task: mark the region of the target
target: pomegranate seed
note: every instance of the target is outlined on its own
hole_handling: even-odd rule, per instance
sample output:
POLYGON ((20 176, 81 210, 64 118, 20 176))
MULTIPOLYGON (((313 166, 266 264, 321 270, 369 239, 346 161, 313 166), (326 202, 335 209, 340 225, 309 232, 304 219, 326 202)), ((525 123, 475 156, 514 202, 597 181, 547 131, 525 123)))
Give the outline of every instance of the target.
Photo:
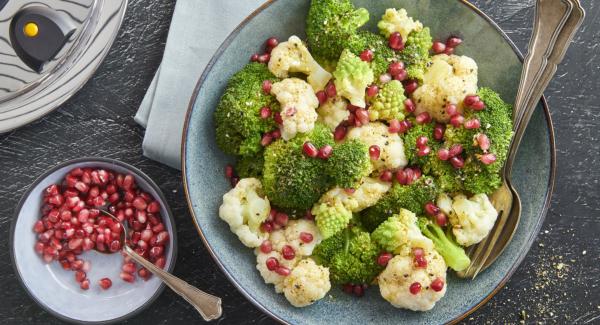
POLYGON ((353 286, 353 294, 357 297, 362 297, 364 294, 365 288, 361 285, 357 285, 353 286))
POLYGON ((157 239, 156 244, 159 245, 165 245, 169 239, 169 235, 167 231, 164 231, 157 234, 157 239))
POLYGON ((266 119, 270 117, 271 117, 271 111, 270 107, 265 106, 260 109, 260 116, 262 119, 266 119))
POLYGON ((408 181, 407 175, 405 170, 401 169, 397 171, 395 175, 396 179, 400 185, 407 185, 408 181))
POLYGON ((270 145, 272 143, 273 139, 272 135, 269 133, 265 133, 262 138, 261 141, 261 146, 265 147, 266 146, 270 145))
POLYGON ((284 226, 286 226, 289 220, 289 216, 286 214, 282 212, 278 212, 275 217, 275 223, 283 227, 284 226))
POLYGON ((282 254, 283 258, 287 260, 291 260, 295 258, 295 252, 293 248, 289 245, 284 245, 282 248, 282 254))
POLYGON ((272 271, 276 270, 279 265, 279 263, 275 257, 268 257, 266 261, 266 266, 268 270, 272 271))
POLYGON ((314 158, 318 155, 319 151, 312 143, 307 141, 303 145, 303 153, 309 157, 314 158))
POLYGON ((408 80, 403 83, 405 91, 408 94, 412 94, 418 87, 418 82, 415 80, 408 80))
POLYGON ((269 48, 273 48, 277 46, 279 44, 277 38, 273 37, 271 37, 267 39, 265 43, 265 46, 269 48))
POLYGON ((437 153, 439 159, 445 161, 449 159, 450 157, 450 152, 448 149, 444 148, 440 148, 437 153))
POLYGON ((408 120, 406 119, 400 122, 400 128, 399 133, 403 134, 407 132, 412 126, 411 122, 408 120))
POLYGON ((454 157, 459 155, 463 152, 463 148, 462 145, 458 144, 456 144, 452 146, 449 151, 450 157, 454 157))
POLYGON ((53 184, 49 186, 45 189, 45 195, 50 196, 58 195, 59 191, 58 185, 54 184, 53 184))
POLYGON ((384 252, 380 254, 377 259, 377 263, 381 266, 387 266, 388 262, 393 258, 393 255, 391 253, 387 252, 384 252))
POLYGON ((407 113, 411 113, 415 111, 416 107, 413 101, 409 98, 404 101, 404 108, 407 113))
POLYGON ((398 133, 400 130, 400 121, 397 120, 397 119, 393 119, 389 121, 388 133, 398 133))
POLYGON ((39 233, 37 234, 44 232, 45 230, 45 228, 42 221, 41 220, 37 220, 39 221, 36 221, 33 228, 34 232, 39 233))
POLYGON ((444 52, 444 54, 448 55, 452 55, 453 54, 455 49, 453 47, 449 47, 447 46, 444 52))
POLYGON ((356 119, 358 119, 362 125, 368 124, 370 119, 369 120, 369 115, 366 109, 358 109, 355 111, 356 119))
POLYGON ((462 39, 457 37, 451 37, 447 39, 446 44, 447 47, 455 48, 456 47, 462 43, 462 39))
POLYGON ((271 90, 272 84, 272 82, 271 81, 267 79, 262 82, 262 89, 264 93, 269 94, 271 90))
POLYGON ((259 57, 260 56, 256 53, 255 53, 251 55, 250 60, 252 62, 257 62, 259 57))
POLYGON ((481 133, 476 136, 476 140, 478 145, 483 151, 487 151, 490 147, 490 141, 486 134, 481 133))
POLYGON ((440 123, 436 123, 433 133, 434 139, 438 141, 444 140, 443 139, 445 132, 445 125, 440 123))
POLYGON ((402 62, 396 61, 398 62, 393 62, 389 64, 388 68, 388 72, 392 77, 398 75, 401 71, 405 70, 405 66, 403 62, 402 62))
POLYGON ((415 121, 419 124, 426 124, 431 122, 431 117, 428 112, 422 112, 415 117, 415 121))
POLYGON ((278 274, 282 276, 288 276, 291 272, 289 268, 279 265, 281 266, 277 266, 276 270, 274 271, 278 274))
POLYGON ((136 268, 135 263, 131 262, 127 262, 122 265, 122 271, 125 272, 133 274, 136 270, 136 268))
POLYGON ((281 131, 278 129, 276 129, 270 132, 271 136, 275 139, 277 139, 281 138, 281 131))
POLYGON ((109 248, 109 250, 112 252, 116 252, 120 250, 121 248, 121 244, 119 240, 114 240, 110 243, 109 248))
POLYGON ((426 146, 428 142, 428 138, 424 136, 418 136, 416 140, 416 146, 418 147, 422 147, 426 146))
POLYGON ((366 92, 367 96, 370 97, 374 97, 378 94, 379 88, 375 85, 371 85, 367 87, 366 92))
POLYGON ((351 195, 355 193, 356 189, 352 188, 344 188, 344 192, 346 192, 346 193, 351 195))
POLYGON ((75 278, 78 283, 79 283, 86 279, 86 273, 82 271, 76 271, 75 274, 75 278))
POLYGON ((326 160, 330 158, 332 154, 333 150, 333 147, 330 145, 326 145, 319 149, 317 156, 318 158, 326 160))
POLYGON ((106 290, 112 286, 112 281, 108 278, 101 278, 98 283, 101 288, 105 290, 106 290))
POLYGON ((391 182, 393 177, 392 171, 386 170, 385 171, 384 170, 380 176, 380 180, 386 182, 391 182))
POLYGON ((293 116, 295 115, 297 111, 295 107, 287 107, 284 112, 286 116, 293 116))
POLYGON ((381 150, 380 150, 379 146, 375 145, 373 145, 369 147, 369 155, 371 160, 378 160, 380 157, 381 150))
POLYGON ((434 291, 439 292, 443 290, 444 286, 444 280, 438 277, 439 278, 437 278, 431 282, 430 286, 434 291))
POLYGON ((416 179, 414 170, 411 168, 405 168, 404 171, 406 175, 406 185, 409 185, 416 179))
POLYGON ((136 217, 137 221, 143 224, 147 222, 147 215, 145 211, 143 210, 137 210, 136 213, 136 217))
POLYGON ((142 278, 147 281, 150 278, 151 274, 147 269, 142 267, 138 271, 138 275, 142 278))
POLYGON ((359 54, 361 60, 367 62, 371 62, 373 58, 373 52, 369 49, 367 49, 363 51, 359 54))
POLYGON ((462 157, 458 156, 455 156, 450 158, 450 162, 454 168, 459 169, 463 167, 464 165, 464 160, 462 157))
POLYGON ((82 248, 84 251, 88 251, 94 248, 94 242, 89 238, 83 238, 82 248))
POLYGON ((261 243, 260 248, 261 252, 265 254, 269 254, 272 250, 272 245, 270 241, 268 240, 266 240, 261 243))
POLYGON ((433 216, 440 212, 440 209, 432 202, 427 202, 424 207, 425 212, 431 216, 433 216))
POLYGON ((316 96, 318 100, 320 105, 322 105, 327 101, 328 97, 325 91, 323 90, 316 92, 316 96))
POLYGON ((347 131, 347 129, 346 127, 342 125, 339 125, 335 128, 334 133, 334 138, 336 141, 340 141, 344 139, 346 135, 347 131))
POLYGON ((415 267, 420 268, 426 268, 428 263, 424 256, 415 256, 414 259, 414 263, 415 267))
POLYGON ((431 152, 431 148, 429 146, 426 146, 418 148, 417 152, 417 156, 422 157, 426 156, 431 152))
POLYGON ((419 282, 415 282, 411 284, 409 288, 410 293, 414 295, 418 294, 421 290, 421 284, 419 282))
POLYGON ((268 222, 261 224, 260 229, 261 231, 267 233, 271 233, 273 230, 273 224, 268 222))
POLYGON ((383 74, 381 74, 379 78, 380 83, 384 84, 387 83, 392 80, 392 78, 391 74, 387 73, 383 74))
POLYGON ((127 282, 132 283, 135 281, 135 276, 133 274, 125 272, 121 272, 120 275, 119 275, 122 280, 127 282))
POLYGON ((463 102, 465 106, 470 107, 475 103, 480 101, 480 100, 479 96, 475 95, 468 95, 464 98, 463 102))
POLYGON ((44 243, 38 241, 34 246, 35 251, 39 254, 43 254, 45 247, 44 243))
POLYGON ((480 156, 479 159, 483 164, 488 165, 489 165, 495 162, 497 158, 496 157, 493 153, 487 153, 480 156))
POLYGON ((141 232, 141 234, 140 239, 148 243, 153 235, 153 231, 150 229, 146 229, 141 232))
POLYGON ((438 225, 443 227, 447 225, 448 221, 447 217, 444 213, 440 211, 435 216, 435 217, 436 222, 438 225))
POLYGON ((440 54, 445 52, 446 46, 443 42, 438 41, 434 41, 432 45, 432 51, 436 54, 440 54))
POLYGON ((88 192, 89 188, 89 186, 84 183, 80 181, 79 181, 75 183, 74 187, 80 192, 84 193, 88 192))
POLYGON ((464 122, 464 127, 467 129, 477 129, 480 127, 480 123, 479 119, 475 118, 474 118, 464 122))
POLYGON ((261 55, 259 55, 258 60, 259 63, 268 63, 270 59, 270 55, 269 53, 265 53, 261 55))
POLYGON ((307 243, 309 243, 313 241, 313 235, 311 233, 305 232, 301 232, 299 236, 299 238, 302 242, 307 243))
POLYGON ((151 258, 157 258, 163 256, 164 252, 164 247, 162 246, 155 246, 150 249, 149 254, 151 258))
POLYGON ((163 269, 166 264, 166 259, 163 257, 161 257, 157 259, 154 263, 156 266, 162 269, 163 269))
POLYGON ((352 294, 353 292, 354 285, 350 284, 351 283, 347 283, 342 286, 342 290, 348 294, 352 294))
POLYGON ((79 238, 69 239, 68 245, 69 249, 74 250, 81 247, 82 243, 83 243, 83 239, 79 238))
POLYGON ((135 208, 142 211, 146 210, 147 206, 147 205, 146 201, 142 198, 140 197, 136 197, 133 201, 132 203, 135 208))
POLYGON ((235 176, 236 177, 232 177, 230 181, 232 188, 235 188, 237 184, 239 181, 239 177, 235 176))
POLYGON ((416 257, 419 256, 424 256, 424 251, 423 249, 419 247, 414 247, 412 251, 414 256, 416 257))
POLYGON ((312 214, 310 209, 308 210, 307 210, 304 216, 305 219, 310 221, 314 221, 315 220, 315 216, 312 214))
POLYGON ((283 122, 280 112, 275 112, 275 114, 273 114, 273 118, 275 122, 279 125, 282 125, 283 123, 283 122))
POLYGON ((83 290, 88 290, 90 285, 90 283, 88 279, 85 279, 80 282, 80 288, 83 290))
POLYGON ((396 51, 400 51, 404 49, 404 45, 402 37, 400 33, 398 32, 394 32, 389 36, 388 43, 389 47, 396 51))
POLYGON ((458 114, 458 109, 456 105, 451 103, 450 103, 445 106, 445 111, 448 115, 448 116, 452 117, 458 114))
POLYGON ((393 74, 393 79, 399 81, 404 81, 408 77, 408 73, 407 71, 403 69, 404 70, 400 70, 398 74, 394 75, 393 74))
POLYGON ((483 101, 479 101, 474 103, 469 107, 473 110, 476 111, 480 111, 484 109, 485 109, 485 103, 483 101))
POLYGON ((325 89, 325 91, 328 97, 332 98, 336 96, 337 94, 337 92, 336 87, 334 83, 330 81, 327 85, 325 89))

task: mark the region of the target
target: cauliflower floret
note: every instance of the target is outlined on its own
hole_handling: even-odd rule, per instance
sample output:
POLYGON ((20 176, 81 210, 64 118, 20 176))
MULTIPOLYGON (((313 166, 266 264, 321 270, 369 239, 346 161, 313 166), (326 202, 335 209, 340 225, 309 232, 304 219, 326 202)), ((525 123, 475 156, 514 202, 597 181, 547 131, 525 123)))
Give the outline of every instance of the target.
POLYGON ((317 119, 318 115, 315 110, 318 106, 318 100, 311 86, 303 80, 296 78, 288 78, 276 83, 272 84, 271 92, 281 104, 281 115, 283 123, 281 130, 281 135, 284 140, 288 140, 294 138, 297 133, 306 133, 312 130, 317 119))
POLYGON ((452 208, 452 198, 448 195, 444 193, 443 193, 439 195, 438 196, 436 200, 437 205, 444 214, 449 215, 451 214, 452 208))
POLYGON ((401 34, 403 40, 406 41, 411 31, 417 30, 421 30, 423 27, 422 23, 418 20, 416 21, 411 17, 409 17, 407 12, 404 8, 397 10, 393 8, 389 8, 384 12, 386 13, 382 16, 382 20, 378 22, 378 27, 380 31, 385 37, 389 37, 391 33, 398 32, 401 34))
POLYGON ((283 42, 272 49, 268 66, 270 71, 279 78, 287 78, 289 72, 300 72, 308 75, 307 80, 314 90, 314 92, 324 89, 327 83, 332 77, 331 73, 322 68, 313 58, 306 47, 298 37, 294 35, 289 38, 287 42, 283 42))
POLYGON ((317 265, 312 259, 308 258, 299 262, 296 267, 292 270, 291 274, 284 279, 283 288, 284 295, 291 304, 296 307, 302 307, 307 306, 324 297, 331 288, 329 277, 329 269, 325 267, 317 265))
POLYGON ((449 215, 449 220, 452 225, 452 231, 456 238, 457 243, 463 246, 467 247, 472 245, 478 243, 486 237, 494 226, 498 213, 490 201, 486 194, 476 194, 469 199, 464 195, 460 194, 453 198, 452 211, 449 215))
POLYGON ((256 267, 259 272, 267 284, 274 284, 276 293, 282 293, 284 286, 284 280, 286 277, 278 274, 277 272, 269 270, 266 265, 267 258, 273 257, 278 260, 279 264, 286 267, 291 270, 298 264, 300 258, 295 257, 291 260, 284 259, 279 252, 273 249, 270 253, 266 254, 260 251, 260 248, 255 249, 255 253, 257 256, 257 263, 256 267))
POLYGON ((471 57, 441 54, 432 57, 431 65, 425 73, 423 79, 423 83, 413 94, 413 100, 416 104, 416 109, 415 114, 419 114, 423 112, 427 112, 436 120, 442 122, 448 122, 450 118, 445 111, 445 106, 449 103, 456 104, 458 111, 461 115, 464 109, 463 100, 466 95, 477 93, 477 65, 471 57))
POLYGON ((386 220, 375 229, 372 234, 372 238, 386 250, 398 254, 407 255, 414 248, 421 248, 428 251, 434 249, 434 245, 431 240, 423 235, 417 223, 416 215, 412 212, 405 209, 401 209, 399 215, 394 215, 386 220))
POLYGON ((344 207, 352 212, 356 213, 376 204, 391 187, 390 182, 384 182, 376 178, 364 177, 359 186, 354 192, 350 193, 340 187, 336 187, 328 191, 321 197, 320 202, 332 205, 339 201, 344 207))
POLYGON ((337 126, 343 121, 347 119, 350 113, 347 107, 347 102, 339 96, 329 99, 317 109, 318 115, 318 120, 330 128, 331 131, 334 131, 337 126))
POLYGON ((284 231, 286 242, 294 248, 296 255, 309 256, 311 255, 314 248, 322 241, 322 237, 314 221, 303 219, 296 220, 290 220, 287 225, 284 231), (308 244, 300 239, 302 233, 312 234, 313 239, 308 244))
POLYGON ((427 268, 419 268, 414 265, 413 257, 410 255, 398 255, 389 261, 383 272, 379 275, 378 280, 381 296, 395 307, 409 309, 415 311, 424 311, 432 309, 437 301, 441 299, 445 294, 446 290, 446 265, 442 257, 434 250, 425 250, 425 256, 427 263, 427 268), (421 290, 416 294, 410 293, 410 286, 417 281, 421 286, 421 290), (431 282, 438 281, 443 281, 441 291, 435 291, 431 286, 431 282))
POLYGON ((403 141, 397 133, 390 133, 387 126, 385 124, 378 122, 374 122, 358 127, 352 128, 347 134, 346 140, 355 139, 359 140, 368 146, 377 145, 380 149, 380 155, 379 159, 371 161, 375 170, 379 171, 388 170, 393 170, 401 168, 407 165, 407 160, 404 151, 403 141))
POLYGON ((236 186, 223 196, 223 202, 219 209, 219 214, 220 218, 229 224, 231 231, 235 233, 245 246, 252 247, 258 247, 269 235, 260 231, 260 225, 267 217, 270 211, 270 204, 267 198, 263 194, 261 182, 255 178, 244 178, 239 181, 236 186))

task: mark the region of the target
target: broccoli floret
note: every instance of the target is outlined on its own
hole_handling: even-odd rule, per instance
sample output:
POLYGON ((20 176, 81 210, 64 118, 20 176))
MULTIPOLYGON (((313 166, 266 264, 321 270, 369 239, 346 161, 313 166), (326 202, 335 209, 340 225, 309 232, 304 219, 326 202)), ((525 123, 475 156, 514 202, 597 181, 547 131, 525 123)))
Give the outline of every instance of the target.
POLYGON ((464 190, 462 170, 456 169, 447 161, 440 160, 434 151, 427 159, 427 162, 422 167, 422 172, 433 177, 441 192, 450 193, 460 192, 464 190))
POLYGON ((370 66, 373 71, 376 78, 382 74, 386 73, 391 62, 398 61, 398 54, 388 46, 388 41, 383 36, 367 31, 358 31, 356 34, 349 38, 346 46, 353 54, 358 55, 366 49, 370 49, 373 53, 373 58, 370 63, 370 66))
POLYGON ((384 268, 376 262, 380 252, 379 247, 371 239, 369 234, 356 225, 345 229, 334 236, 323 241, 315 247, 312 257, 318 262, 323 265, 329 267, 331 281, 338 284, 342 284, 351 283, 356 284, 371 283, 375 278, 384 268))
POLYGON ((344 50, 341 55, 333 75, 336 88, 339 95, 348 99, 351 103, 353 105, 365 108, 365 90, 367 86, 373 82, 374 78, 373 72, 370 68, 368 63, 363 61, 357 56, 348 50, 344 50))
POLYGON ((409 79, 413 79, 422 80, 427 66, 430 61, 429 51, 432 45, 432 39, 429 28, 426 27, 420 30, 416 30, 410 33, 406 41, 404 50, 400 52, 400 60, 405 63, 409 79))
POLYGON ((405 116, 404 105, 404 101, 406 98, 404 94, 404 88, 401 82, 396 80, 393 80, 383 85, 374 99, 369 110, 369 116, 372 121, 377 120, 384 120, 389 121, 393 119, 403 120, 405 116))
POLYGON ((216 143, 225 153, 237 155, 252 156, 262 151, 262 147, 260 143, 263 134, 276 128, 276 123, 271 119, 261 119, 260 114, 261 107, 268 106, 273 111, 279 111, 279 105, 273 96, 266 94, 262 91, 262 82, 266 80, 277 81, 274 75, 267 69, 266 65, 257 63, 250 63, 231 77, 214 114, 216 129, 216 143))
POLYGON ((444 259, 444 260, 449 267, 456 271, 461 271, 467 268, 470 264, 470 260, 461 246, 457 244, 448 228, 446 232, 438 225, 432 222, 428 218, 421 217, 418 222, 420 230, 425 236, 433 241, 436 250, 444 259))
POLYGON ((260 179, 262 178, 264 163, 264 158, 262 154, 259 154, 255 156, 243 156, 237 161, 235 169, 240 179, 247 178, 256 178, 260 179))
POLYGON ((413 164, 421 166, 427 162, 429 158, 435 156, 439 145, 439 143, 433 139, 433 131, 435 127, 435 123, 417 124, 414 119, 411 119, 412 127, 404 134, 403 139, 405 154, 410 164, 413 164), (428 142, 427 144, 431 149, 430 153, 426 156, 421 157, 417 155, 418 149, 416 143, 418 137, 423 136, 428 137, 428 142))
POLYGON ((406 209, 417 214, 422 214, 425 203, 430 201, 434 201, 438 193, 438 189, 432 178, 428 176, 423 176, 409 185, 402 185, 396 182, 389 191, 373 206, 366 209, 361 212, 361 219, 367 230, 372 231, 384 221, 393 215, 399 213, 401 209, 406 209))
POLYGON ((349 38, 356 33, 357 29, 366 23, 369 19, 369 13, 367 9, 363 8, 358 9, 348 0, 312 0, 307 16, 306 27, 307 41, 312 54, 317 60, 326 66, 323 61, 337 61, 339 57, 346 45, 349 38))
POLYGON ((432 241, 422 235, 417 224, 417 219, 415 214, 410 211, 405 209, 401 209, 400 213, 392 216, 379 225, 372 233, 372 239, 386 250, 393 253, 404 255, 408 254, 412 248, 419 247, 425 249, 433 249, 432 241))
POLYGON ((311 212, 315 217, 316 224, 323 238, 326 239, 334 235, 340 231, 346 228, 346 227, 352 218, 352 212, 345 208, 341 203, 337 202, 333 206, 326 203, 321 203, 314 206, 311 212))
POLYGON ((344 188, 355 188, 359 185, 362 178, 369 175, 372 170, 372 166, 369 155, 368 148, 365 144, 357 140, 351 140, 335 146, 331 156, 327 161, 327 170, 335 185, 344 188))
POLYGON ((270 201, 276 206, 281 208, 298 209, 305 211, 311 207, 331 185, 330 179, 327 175, 324 160, 307 157, 303 152, 302 147, 305 141, 310 141, 318 148, 334 144, 333 135, 326 126, 317 123, 312 131, 307 134, 300 134, 290 141, 278 140, 267 147, 264 153, 263 187, 270 201))

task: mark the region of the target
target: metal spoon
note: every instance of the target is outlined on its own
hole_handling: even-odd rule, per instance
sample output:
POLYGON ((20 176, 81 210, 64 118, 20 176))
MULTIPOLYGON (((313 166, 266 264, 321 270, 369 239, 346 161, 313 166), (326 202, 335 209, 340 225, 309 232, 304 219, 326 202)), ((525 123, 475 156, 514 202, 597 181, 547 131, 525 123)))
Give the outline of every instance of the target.
POLYGON ((503 184, 491 197, 492 202, 499 214, 496 224, 488 236, 480 243, 471 247, 468 251, 472 263, 465 271, 458 272, 458 276, 465 278, 474 278, 482 270, 486 268, 494 262, 511 240, 518 225, 521 212, 521 202, 518 194, 510 182, 513 165, 517 150, 529 121, 540 97, 556 70, 557 64, 561 61, 568 46, 584 17, 584 12, 577 0, 538 0, 536 8, 536 18, 527 56, 524 63, 522 76, 513 113, 515 132, 503 172, 503 184))
POLYGON ((104 210, 99 210, 105 215, 110 217, 120 224, 123 229, 121 235, 122 251, 138 263, 150 271, 160 279, 176 293, 182 297, 196 309, 205 321, 209 321, 219 318, 222 313, 221 299, 220 298, 204 292, 171 274, 154 265, 154 264, 135 252, 132 248, 127 245, 125 239, 127 236, 128 229, 125 224, 112 214, 104 210))

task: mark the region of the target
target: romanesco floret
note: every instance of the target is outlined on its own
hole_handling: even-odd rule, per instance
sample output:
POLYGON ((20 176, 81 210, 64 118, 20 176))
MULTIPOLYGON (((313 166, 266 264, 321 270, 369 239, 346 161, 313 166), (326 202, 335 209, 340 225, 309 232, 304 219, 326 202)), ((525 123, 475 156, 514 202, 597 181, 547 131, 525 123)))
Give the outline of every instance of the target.
POLYGON ((457 105, 458 113, 463 114, 463 100, 467 94, 474 94, 477 90, 477 65, 473 59, 463 56, 440 54, 432 57, 431 64, 425 73, 423 79, 423 83, 412 95, 416 108, 415 114, 419 114, 423 112, 427 112, 436 120, 442 122, 448 122, 450 118, 445 110, 446 104, 451 103, 457 105))
POLYGON ((367 9, 363 8, 356 9, 350 0, 312 0, 307 16, 306 27, 307 41, 311 52, 318 61, 337 61, 340 55, 346 46, 347 41, 357 30, 369 20, 369 13, 367 9))
POLYGON ((214 114, 216 129, 216 141, 219 148, 228 154, 248 156, 253 156, 261 152, 263 148, 260 143, 263 134, 275 129, 276 125, 272 119, 261 119, 260 114, 261 107, 268 106, 274 111, 279 111, 279 105, 273 96, 266 94, 262 91, 262 81, 267 80, 274 82, 278 80, 267 68, 264 64, 250 63, 231 77, 214 114))
POLYGON ((403 141, 397 133, 390 133, 388 127, 384 124, 380 122, 372 122, 362 126, 353 128, 347 133, 346 137, 347 141, 352 140, 358 140, 369 147, 376 145, 380 150, 380 155, 378 160, 371 160, 373 167, 376 171, 391 170, 395 170, 403 167, 407 165, 407 160, 405 156, 403 141))
POLYGON ((357 56, 348 50, 344 50, 341 55, 333 75, 337 93, 341 96, 349 100, 351 104, 360 107, 366 107, 365 98, 365 88, 374 81, 374 75, 368 63, 363 61, 357 56))
POLYGON ((305 133, 310 132, 313 128, 318 116, 315 109, 318 107, 318 100, 311 86, 303 80, 296 78, 287 78, 272 85, 271 92, 277 99, 281 106, 281 116, 283 123, 281 127, 281 137, 285 140, 292 139, 298 133, 305 133))
POLYGON ((427 27, 420 30, 411 32, 406 40, 404 50, 399 53, 399 58, 406 64, 407 75, 409 79, 423 80, 426 69, 431 60, 429 55, 429 51, 432 45, 432 39, 429 28, 427 27))
POLYGON ((399 214, 394 215, 382 223, 372 232, 372 239, 387 251, 396 254, 404 255, 408 254, 412 248, 421 248, 425 250, 429 250, 433 249, 433 242, 422 234, 417 224, 417 218, 415 214, 410 211, 405 209, 401 209, 399 214))
POLYGON ((356 190, 352 192, 346 191, 344 188, 336 187, 328 191, 321 197, 320 202, 332 205, 339 202, 347 209, 353 212, 359 212, 377 203, 391 187, 391 183, 382 181, 378 178, 364 177, 356 190))
POLYGON ((427 262, 427 266, 423 268, 415 266, 412 255, 398 255, 389 261, 385 269, 378 277, 378 283, 382 297, 389 302, 395 307, 400 308, 404 308, 415 311, 424 311, 432 309, 437 301, 441 299, 445 294, 446 290, 446 265, 442 257, 434 250, 425 251, 425 258, 427 262), (411 293, 410 286, 417 281, 421 286, 421 290, 416 294, 411 293), (433 281, 441 282, 442 287, 440 291, 433 290, 431 286, 433 281))
POLYGON ((328 145, 334 145, 333 136, 327 127, 317 123, 310 133, 300 135, 289 141, 279 140, 274 142, 265 149, 264 156, 265 161, 263 173, 263 184, 265 192, 273 204, 281 208, 294 209, 305 211, 313 206, 319 199, 331 186, 331 182, 326 173, 324 160, 311 158, 303 154, 302 148, 304 141, 310 141, 318 148, 328 145))
POLYGON ((326 239, 345 229, 352 217, 352 212, 346 209, 341 203, 337 202, 332 205, 325 203, 317 203, 313 208, 311 212, 315 217, 316 224, 323 238, 326 239))
POLYGON ((352 283, 355 284, 367 284, 371 283, 383 268, 376 262, 380 252, 380 248, 371 239, 369 233, 363 230, 358 225, 354 225, 340 232, 334 236, 327 239, 317 246, 313 252, 313 257, 319 263, 330 268, 330 278, 333 283, 340 284, 352 283))
POLYGON ((314 59, 306 47, 298 37, 294 35, 289 38, 287 42, 282 42, 272 49, 268 66, 269 70, 278 78, 287 78, 289 73, 298 72, 306 74, 308 83, 311 85, 315 92, 324 89, 327 83, 332 77, 331 73, 322 68, 314 59))
POLYGON ((423 176, 409 185, 402 185, 395 182, 391 189, 374 205, 366 209, 361 212, 361 219, 367 230, 372 231, 383 222, 393 215, 399 213, 401 209, 406 209, 415 213, 418 215, 422 214, 425 203, 435 200, 438 192, 438 189, 432 178, 428 176, 423 176))
POLYGON ((337 126, 342 122, 346 120, 350 114, 349 110, 347 108, 347 103, 342 97, 336 96, 337 97, 330 98, 317 109, 318 117, 318 121, 324 124, 329 127, 331 131, 334 131, 337 126))
POLYGON ((368 176, 372 171, 372 166, 370 161, 369 150, 367 146, 361 142, 356 140, 351 140, 336 145, 331 156, 327 161, 327 170, 335 185, 344 188, 355 188, 359 186, 362 178, 368 176))
POLYGON ((457 244, 449 229, 445 232, 441 227, 427 218, 421 217, 418 221, 419 227, 424 236, 432 240, 436 251, 440 253, 449 267, 456 271, 461 271, 466 269, 470 264, 470 260, 462 247, 457 244))
POLYGON ((392 80, 382 86, 375 98, 373 100, 369 109, 369 116, 371 121, 380 120, 390 121, 391 119, 403 120, 405 116, 404 102, 406 98, 404 94, 404 88, 401 82, 396 80, 392 80))
POLYGON ((264 195, 260 181, 254 178, 246 178, 240 180, 233 189, 232 189, 223 196, 223 202, 219 209, 219 217, 229 224, 231 231, 235 233, 245 246, 252 247, 257 247, 267 238, 267 234, 260 231, 260 225, 268 216, 270 209, 269 201, 264 195))
POLYGON ((289 276, 286 277, 283 282, 283 292, 287 300, 295 307, 304 307, 309 305, 324 297, 331 288, 331 284, 329 278, 329 272, 328 268, 318 265, 310 257, 302 260, 294 267, 289 276))
POLYGON ((399 55, 389 47, 388 42, 382 35, 377 34, 367 31, 361 30, 348 39, 346 48, 356 55, 360 55, 365 50, 369 49, 373 53, 373 57, 370 63, 370 66, 373 71, 375 78, 377 78, 381 75, 386 73, 391 62, 398 61, 399 59, 399 55))
POLYGON ((449 220, 452 227, 452 232, 455 236, 458 243, 463 246, 467 247, 478 243, 486 237, 494 226, 498 213, 485 194, 476 194, 469 199, 465 195, 459 194, 453 198, 452 211, 449 215, 449 220))
POLYGON ((393 8, 388 8, 377 25, 382 35, 389 37, 392 33, 397 32, 402 36, 402 39, 406 41, 410 33, 414 31, 418 31, 424 28, 421 22, 415 20, 411 17, 409 17, 407 11, 403 8, 397 10, 393 8))

